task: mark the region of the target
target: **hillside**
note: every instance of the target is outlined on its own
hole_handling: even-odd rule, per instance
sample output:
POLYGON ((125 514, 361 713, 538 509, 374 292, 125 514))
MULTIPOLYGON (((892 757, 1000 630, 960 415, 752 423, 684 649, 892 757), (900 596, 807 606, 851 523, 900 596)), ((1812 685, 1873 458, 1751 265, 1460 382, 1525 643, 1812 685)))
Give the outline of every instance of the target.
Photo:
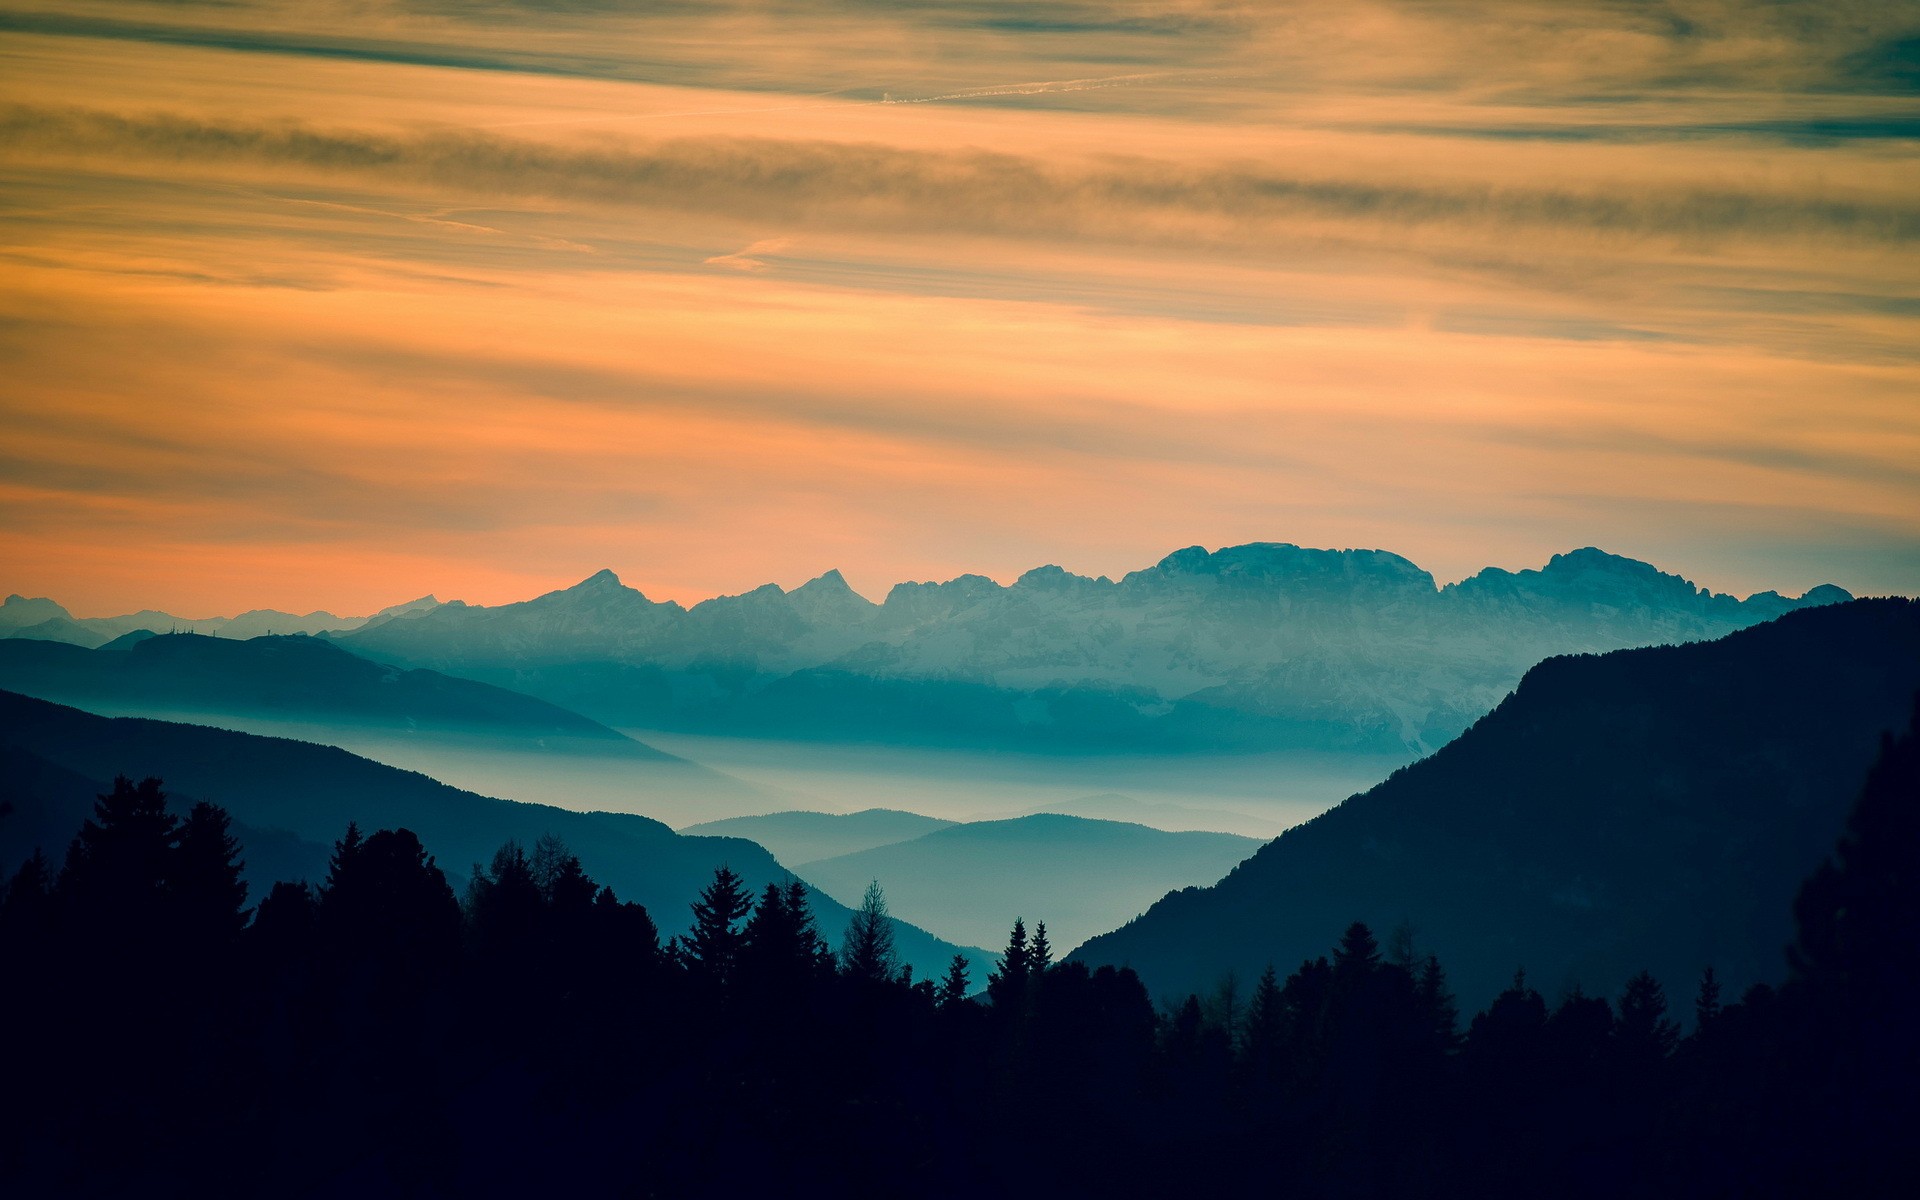
POLYGON ((783 863, 800 863, 829 858, 902 842, 951 826, 954 822, 898 810, 870 809, 846 814, 795 811, 722 819, 683 827, 679 832, 690 835, 743 837, 761 844, 783 863))
POLYGON ((1209 832, 1170 833, 1138 825, 1053 814, 954 825, 909 841, 804 864, 798 873, 844 903, 856 903, 869 883, 877 880, 885 890, 891 912, 954 939, 985 946, 1003 945, 1014 918, 1046 922, 1053 945, 1060 951, 1142 909, 1170 889, 1216 879, 1259 846, 1255 839, 1209 832))
MULTIPOLYGON (((739 838, 682 837, 660 822, 630 814, 579 812, 482 796, 367 760, 332 747, 191 725, 134 718, 107 718, 0 690, 0 747, 23 751, 86 780, 156 775, 181 795, 220 804, 245 826, 289 832, 308 841, 330 846, 351 820, 366 828, 411 828, 452 874, 464 874, 510 838, 529 846, 549 832, 567 842, 593 877, 649 908, 665 937, 686 927, 690 902, 720 864, 729 865, 755 889, 790 875, 764 848, 739 838)), ((958 948, 901 922, 896 933, 902 957, 921 975, 938 975, 958 948)), ((813 907, 822 930, 836 942, 852 913, 817 891, 813 907)), ((12 862, 32 849, 0 820, 0 851, 12 862)), ((47 851, 56 856, 65 846, 63 836, 47 851)), ((968 950, 983 972, 985 957, 968 950)))
POLYGON ((1799 612, 1713 642, 1549 659, 1529 671, 1514 694, 1452 744, 1262 848, 1216 885, 1171 894, 1136 920, 1081 947, 1074 956, 1089 964, 1131 964, 1158 995, 1207 988, 1229 968, 1250 980, 1269 962, 1284 972, 1325 951, 1327 931, 1361 919, 1382 932, 1410 922, 1420 951, 1437 953, 1450 971, 1464 1007, 1481 1006, 1523 966, 1532 985, 1550 993, 1577 983, 1592 994, 1614 993, 1631 971, 1648 966, 1681 996, 1704 966, 1714 965, 1732 995, 1754 981, 1777 979, 1795 889, 1830 849, 1885 730, 1901 728, 1920 681, 1920 603, 1885 598, 1799 612))

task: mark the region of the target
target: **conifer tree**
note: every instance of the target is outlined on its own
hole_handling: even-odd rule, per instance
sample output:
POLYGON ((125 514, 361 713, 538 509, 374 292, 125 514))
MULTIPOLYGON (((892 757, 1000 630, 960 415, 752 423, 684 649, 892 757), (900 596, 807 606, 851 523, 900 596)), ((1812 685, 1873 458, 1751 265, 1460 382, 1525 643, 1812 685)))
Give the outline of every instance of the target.
POLYGON ((937 1002, 942 1010, 954 1010, 967 1001, 969 985, 969 964, 963 955, 955 954, 951 960, 946 974, 939 987, 937 1002))
POLYGON ((692 906, 694 928, 677 943, 677 955, 694 975, 714 985, 725 986, 731 982, 736 971, 743 935, 739 924, 752 908, 752 900, 739 876, 724 864, 716 869, 713 881, 703 889, 692 906))
POLYGON ((1673 1049, 1678 1037, 1678 1026, 1666 1018, 1667 1004, 1663 988, 1650 972, 1643 970, 1628 980, 1620 1001, 1614 1030, 1616 1044, 1627 1062, 1644 1063, 1664 1059, 1673 1049))
POLYGON ((893 981, 899 973, 893 933, 882 890, 877 880, 870 883, 864 894, 862 904, 850 920, 844 937, 840 956, 843 973, 851 979, 875 983, 893 981))
POLYGON ((1244 1027, 1244 1056, 1256 1086, 1264 1086, 1274 1079, 1281 1061, 1286 1025, 1286 1015, 1276 971, 1269 963, 1262 972, 1249 1001, 1244 1027))
POLYGON ((1005 1008, 1024 1000, 1029 976, 1029 949, 1028 938, 1023 919, 1015 917, 1008 944, 997 970, 990 972, 987 989, 990 1000, 997 1008, 1005 1008))
POLYGON ((1459 1014, 1455 999, 1447 985, 1445 973, 1437 956, 1428 955, 1420 970, 1417 987, 1419 999, 1430 1021, 1434 1045, 1442 1051, 1452 1051, 1459 1043, 1459 1014))
POLYGON ((224 942, 238 936, 247 922, 247 886, 241 875, 244 868, 237 839, 230 834, 230 816, 222 809, 203 801, 195 804, 180 828, 169 876, 168 891, 184 934, 197 941, 224 942))
POLYGON ((1369 975, 1380 963, 1379 947, 1369 928, 1364 923, 1354 922, 1344 933, 1334 955, 1333 964, 1336 977, 1346 981, 1369 975))
POLYGON ((1044 920, 1036 923, 1027 953, 1027 967, 1030 978, 1037 979, 1043 977, 1052 964, 1052 954, 1044 920))
POLYGON ((1718 1019, 1722 1010, 1720 998, 1722 989, 1713 967, 1709 966, 1704 969, 1696 995, 1695 1006, 1696 1034, 1704 1034, 1718 1019))
POLYGON ((167 797, 158 779, 150 777, 135 785, 126 776, 117 776, 109 793, 97 796, 93 816, 86 820, 70 848, 58 885, 62 900, 82 923, 100 929, 108 926, 150 928, 159 923, 178 838, 178 821, 167 809, 167 797))

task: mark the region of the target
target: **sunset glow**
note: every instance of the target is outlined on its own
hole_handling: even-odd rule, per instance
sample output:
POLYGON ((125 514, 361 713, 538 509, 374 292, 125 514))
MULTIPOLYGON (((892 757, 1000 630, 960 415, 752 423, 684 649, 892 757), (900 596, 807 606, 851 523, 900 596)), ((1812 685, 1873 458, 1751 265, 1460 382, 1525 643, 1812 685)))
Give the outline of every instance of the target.
POLYGON ((665 6, 407 1, 201 4, 0 2, 0 546, 9 590, 56 597, 79 615, 151 606, 194 615, 259 607, 361 613, 426 591, 486 604, 523 598, 610 566, 652 598, 689 601, 841 568, 859 591, 973 571, 1007 580, 1040 563, 1117 576, 1180 546, 1265 540, 1392 549, 1447 579, 1592 543, 1739 593, 1834 582, 1860 593, 1920 590, 1920 108, 1913 4, 1582 3, 834 2, 665 6))

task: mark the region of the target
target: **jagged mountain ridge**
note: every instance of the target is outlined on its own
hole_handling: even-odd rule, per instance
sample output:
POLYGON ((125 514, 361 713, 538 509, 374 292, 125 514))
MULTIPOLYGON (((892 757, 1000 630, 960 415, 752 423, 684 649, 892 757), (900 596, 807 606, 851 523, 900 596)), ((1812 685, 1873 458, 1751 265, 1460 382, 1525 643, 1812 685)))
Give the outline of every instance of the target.
POLYGON ((449 604, 336 637, 367 656, 481 678, 533 694, 615 725, 876 740, 897 736, 1057 746, 1332 748, 1421 753, 1444 743, 1502 698, 1532 663, 1556 654, 1708 639, 1802 608, 1851 598, 1829 584, 1792 599, 1767 591, 1743 600, 1707 591, 1649 565, 1589 548, 1555 556, 1542 569, 1514 572, 1491 568, 1444 588, 1408 559, 1380 550, 1312 550, 1288 544, 1258 543, 1213 551, 1191 546, 1114 582, 1041 566, 1006 587, 982 576, 896 585, 879 605, 860 597, 833 571, 787 593, 774 584, 689 607, 651 600, 607 571, 532 600, 494 607, 449 604))
POLYGON ((1171 892, 1134 922, 1090 941, 1074 954, 1089 964, 1131 965, 1158 995, 1204 991, 1231 969, 1246 981, 1270 963, 1283 973, 1327 949, 1328 932, 1362 919, 1385 939, 1402 922, 1447 966, 1465 1008, 1484 1005, 1521 968, 1543 993, 1581 985, 1591 994, 1613 995, 1630 973, 1649 967, 1673 995, 1685 995, 1702 969, 1712 965, 1732 996, 1753 982, 1776 982, 1796 887, 1830 850, 1886 730, 1902 728, 1920 685, 1920 601, 1886 598, 1798 612, 1711 642, 1551 658, 1530 670, 1514 694, 1454 743, 1264 846, 1215 886, 1171 892))

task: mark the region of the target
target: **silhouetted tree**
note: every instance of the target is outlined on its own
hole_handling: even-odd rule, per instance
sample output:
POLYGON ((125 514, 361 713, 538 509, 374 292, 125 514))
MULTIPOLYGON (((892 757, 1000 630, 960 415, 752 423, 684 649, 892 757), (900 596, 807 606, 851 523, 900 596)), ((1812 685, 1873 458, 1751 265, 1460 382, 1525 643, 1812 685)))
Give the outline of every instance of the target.
POLYGON ((1444 1052, 1450 1052, 1458 1046, 1460 1038, 1458 1027, 1459 1015, 1455 1000, 1448 987, 1444 970, 1437 956, 1429 955, 1421 966, 1418 983, 1418 996, 1430 1022, 1434 1045, 1444 1052))
POLYGON ((752 900, 739 876, 725 864, 716 869, 713 881, 703 889, 692 906, 694 925, 689 934, 677 943, 679 957, 694 976, 712 985, 724 987, 732 981, 744 935, 740 923, 752 909, 752 900))
POLYGON ((1052 965, 1052 952, 1044 921, 1038 921, 1035 926, 1027 951, 1027 971, 1030 977, 1036 978, 1044 975, 1052 965))
POLYGON ((1271 1089, 1280 1077, 1287 1026, 1285 1008, 1275 969, 1268 963, 1256 984, 1248 1004, 1243 1043, 1243 1052, 1249 1078, 1257 1090, 1271 1089))
POLYGON ((990 973, 987 988, 989 999, 996 1009, 1005 1011, 1021 1003, 1026 995, 1030 969, 1028 936, 1023 919, 1016 917, 1011 930, 1008 945, 996 970, 990 973))
POLYGON ((456 956, 460 942, 461 910, 443 873, 410 829, 380 830, 363 839, 351 824, 346 836, 336 844, 328 879, 321 891, 319 913, 322 940, 333 954, 374 962, 393 975, 425 980, 456 956))
POLYGON ((247 886, 242 877, 243 866, 238 840, 230 834, 230 816, 222 809, 203 801, 195 804, 180 827, 167 886, 184 934, 195 941, 225 942, 237 937, 247 923, 247 886))
POLYGON ((955 1009, 967 1001, 969 993, 969 963, 963 955, 957 954, 951 958, 947 972, 940 985, 937 999, 940 1007, 946 1010, 955 1009))
POLYGON ((865 891, 861 906, 850 920, 843 940, 840 957, 842 970, 850 979, 875 983, 892 981, 899 973, 892 928, 882 889, 877 881, 872 881, 865 891))
POLYGON ((1381 963, 1378 945, 1369 928, 1364 923, 1354 922, 1344 933, 1333 957, 1333 965, 1336 979, 1347 981, 1362 977, 1372 972, 1381 963))
POLYGON ((1717 1021, 1722 1011, 1721 998, 1721 986, 1711 965, 1704 969, 1696 994, 1695 1006, 1696 1034, 1705 1034, 1717 1021))
POLYGON ((1619 1003, 1618 1017, 1614 1028, 1615 1042, 1624 1061, 1633 1064, 1646 1064, 1663 1059, 1672 1052, 1678 1038, 1678 1026, 1666 1017, 1667 1003, 1662 986, 1649 972, 1643 970, 1628 980, 1619 1003))
POLYGON ((160 779, 148 777, 135 786, 126 776, 118 776, 110 792, 97 797, 93 816, 84 822, 69 850, 58 884, 62 902, 70 916, 87 928, 125 930, 135 940, 150 945, 155 931, 162 926, 178 833, 178 821, 168 810, 160 779))
POLYGON ((517 974, 531 965, 523 957, 531 953, 543 931, 546 904, 531 861, 517 842, 510 840, 497 849, 489 866, 474 865, 465 902, 466 915, 480 956, 494 960, 496 984, 503 981, 503 975, 517 974))

